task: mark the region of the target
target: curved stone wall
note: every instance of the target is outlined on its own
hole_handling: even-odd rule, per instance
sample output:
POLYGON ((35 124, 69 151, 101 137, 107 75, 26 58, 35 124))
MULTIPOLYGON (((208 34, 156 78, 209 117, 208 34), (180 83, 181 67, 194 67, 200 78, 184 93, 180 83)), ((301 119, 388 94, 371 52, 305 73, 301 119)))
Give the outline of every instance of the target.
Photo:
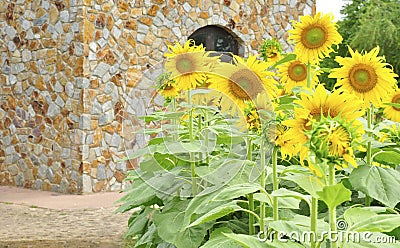
POLYGON ((292 49, 286 40, 291 20, 297 20, 299 15, 315 13, 315 0, 267 0, 263 1, 241 0, 232 1, 200 0, 185 1, 181 0, 144 0, 130 1, 126 0, 16 1, 0 0, 0 71, 1 95, 0 118, 0 184, 15 185, 39 189, 73 193, 112 190, 120 190, 123 186, 123 180, 125 172, 137 166, 137 160, 119 161, 123 157, 147 143, 146 136, 135 133, 143 125, 137 117, 150 112, 162 103, 162 99, 154 94, 154 77, 162 71, 163 54, 167 51, 167 45, 177 42, 183 43, 197 29, 207 25, 219 25, 227 28, 243 41, 245 55, 256 53, 263 38, 279 38, 286 50, 292 49))

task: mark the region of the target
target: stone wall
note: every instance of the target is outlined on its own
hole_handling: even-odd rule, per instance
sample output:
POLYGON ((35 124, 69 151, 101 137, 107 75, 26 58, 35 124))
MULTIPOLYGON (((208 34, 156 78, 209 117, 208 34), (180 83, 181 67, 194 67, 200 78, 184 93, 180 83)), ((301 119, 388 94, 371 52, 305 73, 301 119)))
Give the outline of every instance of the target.
POLYGON ((124 0, 78 0, 60 1, 54 0, 10 1, 0 0, 0 84, 1 103, 0 110, 0 184, 15 185, 37 189, 72 193, 81 192, 120 190, 123 186, 123 180, 125 172, 137 166, 137 160, 123 161, 119 160, 147 143, 146 136, 134 132, 143 125, 137 117, 150 112, 158 105, 162 104, 162 99, 154 94, 154 77, 162 71, 163 54, 167 51, 167 45, 177 42, 183 43, 196 30, 207 25, 217 25, 226 27, 238 37, 244 48, 245 54, 256 53, 263 39, 273 37, 280 39, 286 51, 291 49, 286 40, 291 20, 297 20, 299 15, 315 13, 315 0, 267 0, 263 1, 241 0, 232 1, 200 0, 180 1, 142 0, 132 1, 124 0))

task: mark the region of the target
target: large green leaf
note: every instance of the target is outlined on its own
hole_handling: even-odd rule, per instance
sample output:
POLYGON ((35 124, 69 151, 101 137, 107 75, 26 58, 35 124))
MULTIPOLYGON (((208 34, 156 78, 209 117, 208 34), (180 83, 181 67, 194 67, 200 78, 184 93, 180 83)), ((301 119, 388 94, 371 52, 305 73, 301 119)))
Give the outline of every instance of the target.
POLYGON ((399 242, 394 239, 396 237, 386 235, 382 233, 376 233, 370 232, 372 233, 359 233, 358 237, 356 232, 353 234, 357 236, 350 237, 354 240, 346 241, 342 242, 343 248, 399 248, 399 242))
POLYGON ((207 166, 200 166, 195 169, 197 175, 206 181, 214 185, 222 186, 227 184, 233 180, 238 174, 244 166, 248 164, 248 161, 236 159, 226 159, 222 161, 214 161, 211 165, 207 166))
POLYGON ((400 165, 400 151, 399 151, 395 149, 390 149, 392 150, 381 150, 373 155, 373 161, 377 162, 381 164, 392 166, 396 166, 400 165))
MULTIPOLYGON (((285 198, 281 197, 283 198, 278 198, 278 205, 280 209, 299 209, 299 205, 301 201, 301 200, 295 198, 289 197, 291 198, 285 198)), ((272 197, 264 193, 256 193, 252 196, 254 196, 254 200, 267 203, 268 205, 272 207, 272 197)))
POLYGON ((360 222, 356 223, 349 227, 349 230, 353 231, 362 232, 367 232, 365 231, 374 232, 389 232, 396 228, 400 226, 400 215, 390 214, 378 214, 380 215, 375 215, 367 218, 363 220, 360 222))
POLYGON ((353 170, 349 177, 350 182, 354 189, 361 191, 366 194, 378 200, 387 206, 394 208, 399 201, 400 203, 400 172, 395 170, 391 168, 384 168, 375 166, 371 166, 363 165, 353 170))
POLYGON ((143 234, 144 231, 146 226, 149 221, 149 214, 154 210, 148 207, 142 211, 138 214, 133 214, 130 218, 128 224, 128 229, 125 235, 125 237, 130 237, 134 236, 138 234, 143 234))
POLYGON ((160 238, 169 243, 173 244, 178 248, 199 247, 207 233, 207 229, 213 225, 211 224, 205 224, 192 227, 188 228, 182 230, 182 226, 184 219, 185 212, 181 211, 173 208, 168 211, 160 213, 158 213, 153 216, 155 225, 157 226, 157 232, 160 238))
POLYGON ((260 239, 256 237, 251 236, 242 234, 226 233, 223 234, 225 235, 241 245, 246 248, 277 248, 295 248, 299 247, 304 248, 301 244, 295 243, 291 241, 286 241, 282 242, 278 240, 274 240, 273 242, 267 239, 267 240, 260 239))
POLYGON ((322 191, 318 191, 317 193, 320 198, 320 200, 324 201, 327 205, 329 209, 332 209, 344 202, 347 201, 351 200, 351 191, 344 187, 342 183, 338 183, 338 184, 330 186, 325 186, 322 191))
POLYGON ((189 225, 188 228, 201 224, 212 221, 227 215, 233 212, 241 210, 242 208, 237 205, 235 201, 231 202, 229 202, 225 204, 213 209, 194 221, 194 222, 189 225))
POLYGON ((310 205, 311 203, 311 196, 307 195, 304 195, 300 193, 286 189, 287 188, 281 188, 277 190, 272 192, 271 195, 271 196, 275 196, 285 198, 290 197, 295 198, 300 200, 304 200, 306 202, 310 205))
POLYGON ((210 238, 205 244, 200 247, 201 248, 242 248, 242 246, 226 236, 222 233, 233 233, 230 229, 226 227, 222 227, 215 230, 211 233, 210 238))
POLYGON ((346 221, 345 225, 350 226, 351 226, 362 221, 363 221, 368 218, 377 215, 378 213, 385 212, 387 208, 381 207, 353 207, 346 210, 343 215, 345 221, 346 221))
POLYGON ((126 202, 120 206, 116 211, 117 212, 125 212, 137 207, 144 205, 145 206, 149 206, 159 202, 159 200, 156 196, 156 191, 140 179, 137 179, 131 186, 131 190, 125 195, 116 202, 126 202))
POLYGON ((229 200, 243 196, 247 195, 245 194, 253 193, 260 190, 261 188, 258 184, 246 183, 247 184, 234 185, 224 188, 211 200, 216 201, 220 201, 229 200))
MULTIPOLYGON (((271 221, 269 225, 274 230, 283 234, 290 235, 288 234, 304 235, 304 241, 308 240, 306 235, 311 235, 310 232, 310 228, 311 222, 310 217, 301 215, 296 215, 290 220, 285 220, 271 221)), ((317 234, 321 234, 323 232, 328 230, 329 226, 329 224, 324 221, 322 220, 324 219, 318 219, 317 222, 317 234)), ((300 242, 303 238, 303 237, 299 236, 298 237, 294 236, 290 238, 299 238, 300 242)))
POLYGON ((324 183, 318 178, 312 175, 308 174, 302 174, 298 173, 300 174, 289 174, 283 177, 283 179, 284 179, 294 182, 315 198, 319 198, 318 197, 317 191, 321 191, 324 185, 324 183))

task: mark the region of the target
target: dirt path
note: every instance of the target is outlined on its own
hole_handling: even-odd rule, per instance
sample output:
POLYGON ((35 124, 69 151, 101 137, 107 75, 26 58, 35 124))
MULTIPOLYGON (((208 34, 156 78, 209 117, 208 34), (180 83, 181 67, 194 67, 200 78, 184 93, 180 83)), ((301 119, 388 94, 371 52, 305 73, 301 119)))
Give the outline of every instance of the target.
MULTIPOLYGON (((25 247, 44 247, 48 248, 71 247, 125 247, 122 241, 122 237, 127 227, 127 222, 131 213, 117 214, 112 213, 117 208, 109 204, 99 202, 98 205, 105 205, 106 207, 93 208, 76 206, 71 209, 57 209, 45 208, 27 203, 19 203, 4 201, 5 196, 0 194, 0 247, 8 247, 12 248, 25 247)), ((58 201, 62 201, 64 198, 60 197, 58 201)), ((66 196, 67 200, 72 200, 66 196)), ((66 205, 71 204, 69 201, 66 205)))

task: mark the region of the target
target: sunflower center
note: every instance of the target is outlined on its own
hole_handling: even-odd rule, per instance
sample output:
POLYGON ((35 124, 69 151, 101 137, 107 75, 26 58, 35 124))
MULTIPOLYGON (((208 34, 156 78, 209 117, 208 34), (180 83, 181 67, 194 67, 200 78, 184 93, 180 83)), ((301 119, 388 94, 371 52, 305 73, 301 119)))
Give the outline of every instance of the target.
POLYGON ((242 69, 232 74, 230 78, 230 83, 229 85, 230 89, 230 93, 240 100, 244 100, 255 99, 259 93, 262 93, 263 89, 262 83, 259 77, 252 71, 248 69, 242 69))
POLYGON ((325 106, 321 106, 321 108, 317 108, 313 109, 312 110, 310 113, 315 120, 320 121, 321 117, 321 113, 324 117, 328 117, 328 116, 333 118, 337 116, 339 114, 336 111, 330 108, 325 106))
POLYGON ((301 41, 303 45, 307 48, 312 49, 321 47, 326 41, 327 39, 327 32, 325 28, 321 26, 310 26, 303 31, 301 35, 301 41))
MULTIPOLYGON (((400 94, 395 95, 392 99, 392 103, 399 104, 400 104, 400 94)), ((397 110, 395 111, 400 111, 400 108, 398 107, 393 106, 393 109, 397 110)))
POLYGON ((179 72, 183 74, 194 72, 195 65, 193 64, 195 63, 193 59, 185 54, 183 54, 179 56, 176 61, 176 67, 179 72))
POLYGON ((350 145, 350 136, 348 132, 344 127, 340 126, 335 129, 332 132, 329 136, 330 150, 329 154, 337 157, 341 157, 345 154, 347 149, 350 145))
POLYGON ((297 81, 302 81, 306 79, 307 75, 307 70, 306 65, 298 61, 296 61, 292 63, 291 64, 288 69, 288 76, 293 80, 299 82, 297 81))
POLYGON ((377 76, 375 70, 371 67, 367 65, 363 64, 356 64, 351 68, 349 76, 349 80, 350 84, 354 90, 360 93, 364 93, 369 91, 371 90, 376 86, 377 82, 377 76))

